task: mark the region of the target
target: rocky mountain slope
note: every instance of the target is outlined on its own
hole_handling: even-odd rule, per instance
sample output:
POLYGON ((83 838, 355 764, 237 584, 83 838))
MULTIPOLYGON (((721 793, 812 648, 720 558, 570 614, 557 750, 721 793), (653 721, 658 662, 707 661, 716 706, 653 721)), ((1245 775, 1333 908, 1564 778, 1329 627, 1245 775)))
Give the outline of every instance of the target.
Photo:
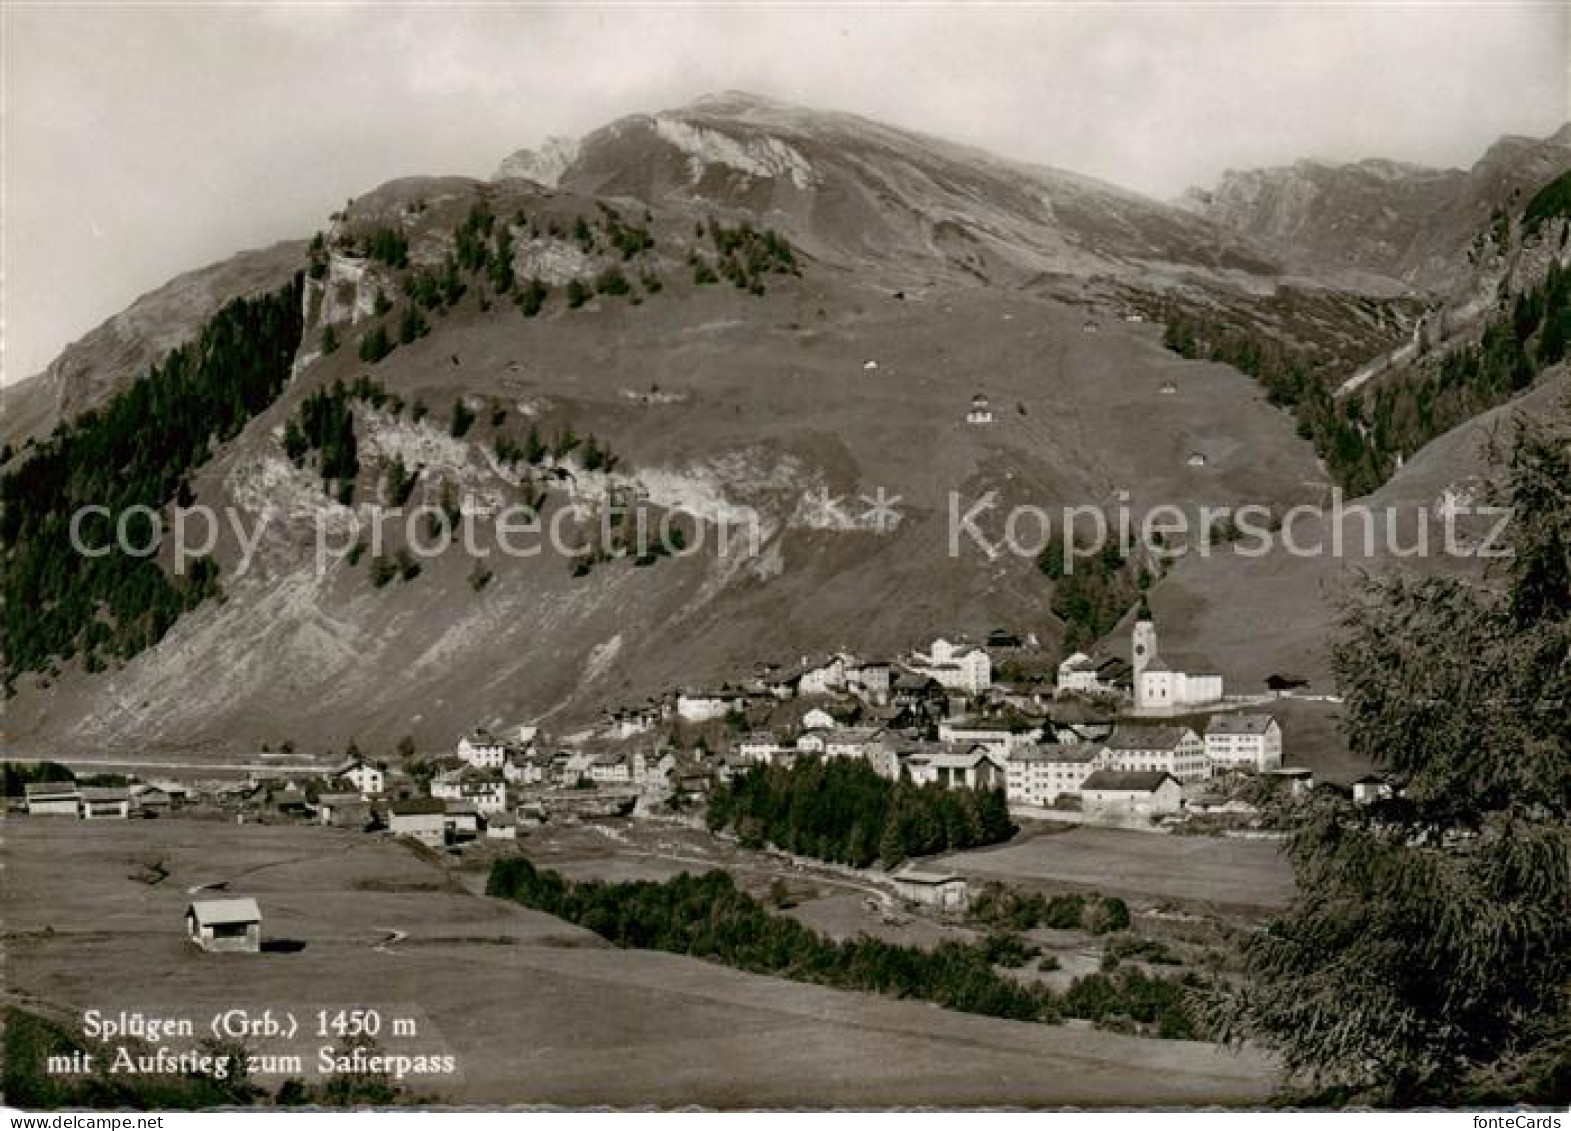
MULTIPOLYGON (((154 645, 123 656, 83 647, 15 677, 6 717, 16 750, 61 755, 160 751, 207 758, 272 749, 387 748, 404 735, 437 750, 474 723, 539 716, 567 726, 677 686, 749 675, 759 661, 791 669, 809 652, 841 647, 888 655, 940 632, 982 633, 1001 625, 1037 635, 1052 653, 1065 627, 1050 610, 1053 588, 1030 554, 985 547, 956 524, 967 513, 990 545, 1003 539, 1006 507, 1116 506, 1261 504, 1277 511, 1324 497, 1330 481, 1294 421, 1238 370, 1165 350, 1160 327, 1132 317, 1176 292, 1205 292, 1283 310, 1277 270, 1255 234, 1226 236, 1214 221, 1075 176, 1011 163, 874 123, 728 94, 668 113, 626 119, 541 158, 513 155, 495 182, 419 177, 370 191, 325 223, 320 238, 198 273, 203 287, 142 300, 138 353, 102 327, 17 395, 44 405, 69 371, 83 399, 52 401, 70 411, 127 387, 163 344, 195 335, 209 306, 173 296, 235 297, 303 270, 303 333, 285 389, 227 436, 209 436, 181 481, 186 500, 226 509, 212 550, 222 594, 181 615, 154 645), (488 517, 521 502, 537 506, 543 527, 526 556, 500 554, 488 517), (680 515, 689 552, 643 558, 624 549, 637 513, 654 522, 680 515), (473 511, 477 540, 422 557, 410 551, 457 524, 459 509, 473 511), (975 395, 987 397, 991 422, 966 423, 975 395), (373 521, 387 507, 401 508, 378 538, 373 521), (574 550, 543 545, 553 527, 574 550), (740 537, 717 553, 722 528, 740 537)), ((1152 594, 1180 646, 1208 654, 1236 685, 1253 685, 1271 670, 1313 669, 1325 622, 1312 585, 1274 588, 1216 562, 1187 561, 1152 594), (1264 592, 1281 604, 1244 624, 1234 613, 1264 592)), ((1333 332, 1347 349, 1403 331, 1365 298, 1322 289, 1293 316, 1333 332)), ((1040 532, 1031 513, 1014 531, 1029 551, 1040 532)))
POLYGON ((98 406, 168 352, 186 340, 228 300, 278 288, 301 266, 305 241, 285 241, 268 248, 243 251, 222 262, 181 275, 144 296, 67 347, 40 375, 6 386, 0 394, 0 439, 17 447, 29 437, 46 435, 59 422, 98 406))
POLYGON ((745 211, 782 230, 813 257, 849 269, 871 262, 917 284, 934 279, 1015 283, 1041 275, 1270 273, 1275 268, 1245 241, 1176 209, 1098 181, 1060 170, 1005 161, 990 154, 850 115, 811 110, 735 92, 704 98, 679 109, 621 119, 583 138, 574 151, 559 143, 548 147, 551 156, 513 155, 499 174, 529 176, 529 167, 555 171, 557 158, 574 153, 551 183, 577 191, 656 203, 694 201, 745 211))
POLYGON ((1338 164, 1306 160, 1284 167, 1228 171, 1214 188, 1190 190, 1179 203, 1196 214, 1259 245, 1294 270, 1378 289, 1393 285, 1442 295, 1469 277, 1472 265, 1468 252, 1479 235, 1506 210, 1519 206, 1537 189, 1571 167, 1571 128, 1571 124, 1545 139, 1501 138, 1469 169, 1434 169, 1380 160, 1338 164))

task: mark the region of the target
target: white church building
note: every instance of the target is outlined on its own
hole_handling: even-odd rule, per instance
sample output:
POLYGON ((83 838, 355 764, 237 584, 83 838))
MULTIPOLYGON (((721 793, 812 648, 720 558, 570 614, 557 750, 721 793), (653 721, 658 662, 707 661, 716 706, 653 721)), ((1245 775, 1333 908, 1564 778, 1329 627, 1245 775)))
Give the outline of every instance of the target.
POLYGON ((1131 653, 1135 712, 1156 715, 1175 713, 1220 702, 1223 698, 1223 680, 1219 674, 1185 672, 1174 668, 1162 660, 1158 652, 1156 628, 1148 613, 1143 613, 1133 628, 1131 653))

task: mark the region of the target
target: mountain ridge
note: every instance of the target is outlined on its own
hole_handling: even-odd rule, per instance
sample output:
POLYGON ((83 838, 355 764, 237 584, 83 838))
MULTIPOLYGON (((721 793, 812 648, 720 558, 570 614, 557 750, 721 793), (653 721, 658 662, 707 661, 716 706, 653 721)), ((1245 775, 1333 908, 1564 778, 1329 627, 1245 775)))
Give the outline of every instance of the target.
MULTIPOLYGON (((1187 361, 1164 348, 1157 318, 1175 295, 1268 314, 1285 334, 1330 325, 1351 357, 1410 339, 1412 327, 1367 297, 1313 279, 1294 307, 1286 271, 1240 236, 1218 249, 1218 224, 1083 181, 976 163, 943 145, 846 115, 844 147, 767 124, 796 112, 749 101, 735 122, 732 94, 660 123, 656 114, 618 120, 580 143, 551 186, 536 179, 404 178, 361 195, 271 270, 305 271, 302 340, 285 390, 190 474, 189 495, 263 525, 249 572, 238 537, 225 531, 214 550, 225 597, 184 613, 157 644, 97 672, 75 655, 19 678, 7 714, 12 741, 40 753, 117 749, 242 752, 286 741, 309 753, 349 741, 388 747, 407 733, 436 750, 481 718, 546 716, 573 724, 688 683, 733 679, 762 659, 788 667, 807 654, 843 647, 890 656, 936 633, 1014 628, 1056 648, 1066 626, 1050 609, 1055 588, 1029 556, 946 552, 949 492, 1040 505, 1262 502, 1280 510, 1321 497, 1331 484, 1313 449, 1260 385, 1208 358, 1187 361), (374 580, 405 540, 314 574, 312 528, 340 531, 403 485, 434 506, 459 495, 491 504, 539 496, 548 515, 581 505, 593 512, 622 490, 708 525, 753 508, 764 524, 758 547, 735 558, 473 561, 456 551, 374 580), (330 475, 321 449, 290 451, 310 404, 340 403, 358 460, 330 475), (896 527, 875 530, 851 504, 886 489, 903 498, 896 527), (519 463, 535 432, 560 454, 519 463), (990 397, 990 423, 966 423, 973 395, 990 397), (524 300, 531 279, 546 292, 532 312, 524 300)), ((1273 668, 1319 674, 1320 607, 1302 587, 1260 588, 1282 602, 1282 631, 1246 641, 1218 631, 1242 573, 1189 561, 1152 589, 1176 649, 1207 652, 1234 684, 1247 686, 1273 668)), ((76 350, 86 404, 134 381, 142 354, 76 350)), ((197 303, 144 305, 160 341, 195 335, 197 303)), ((1448 458, 1422 459, 1422 492, 1445 478, 1448 458)), ((203 294, 249 285, 214 268, 203 294)))

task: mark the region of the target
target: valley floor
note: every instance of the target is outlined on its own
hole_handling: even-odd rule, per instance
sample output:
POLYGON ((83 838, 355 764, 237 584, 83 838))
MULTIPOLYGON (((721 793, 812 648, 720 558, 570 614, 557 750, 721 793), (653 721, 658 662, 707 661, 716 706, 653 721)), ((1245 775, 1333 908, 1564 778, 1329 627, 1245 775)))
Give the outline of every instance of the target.
MULTIPOLYGON (((741 1107, 799 1105, 1246 1105, 1265 1100, 1279 1081, 1265 1055, 1088 1030, 1010 1022, 744 974, 683 956, 613 949, 592 933, 474 892, 445 868, 385 838, 306 826, 240 826, 189 820, 88 823, 50 818, 11 818, 4 829, 5 997, 11 1003, 76 1026, 87 1009, 205 1018, 225 1008, 290 1010, 306 1022, 321 1008, 368 1007, 414 1022, 415 1033, 382 1039, 385 1052, 454 1053, 457 1075, 407 1079, 410 1093, 454 1103, 741 1107), (265 914, 263 954, 201 954, 184 937, 182 914, 193 889, 256 896, 265 914)), ((290 1047, 310 1064, 321 1041, 301 1034, 290 1047)))

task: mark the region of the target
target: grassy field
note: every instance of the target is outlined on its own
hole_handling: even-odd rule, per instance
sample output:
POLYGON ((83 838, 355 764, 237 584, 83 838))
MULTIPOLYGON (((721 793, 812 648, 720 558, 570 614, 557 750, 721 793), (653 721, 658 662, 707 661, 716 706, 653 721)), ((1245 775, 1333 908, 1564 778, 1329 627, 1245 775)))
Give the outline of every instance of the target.
MULTIPOLYGON (((168 820, 99 824, 20 818, 6 822, 4 911, 8 1001, 60 1019, 75 1020, 88 1008, 197 1016, 236 1006, 294 1010, 304 1018, 323 1006, 369 1006, 416 1022, 416 1036, 382 1040, 385 1050, 456 1054, 458 1077, 410 1081, 411 1091, 453 1102, 646 1105, 1131 1104, 1180 1105, 1259 1102, 1275 1085, 1275 1071, 1261 1055, 1224 1053, 1208 1046, 1008 1022, 757 977, 679 956, 611 949, 593 934, 515 906, 469 894, 440 868, 393 842, 313 827, 236 827, 168 820), (180 918, 192 887, 218 883, 261 901, 270 950, 260 955, 205 955, 185 942, 180 918)), ((320 1041, 295 1042, 309 1063, 320 1041)))
POLYGON ((934 865, 972 877, 1090 889, 1156 901, 1198 902, 1222 907, 1271 908, 1285 906, 1292 894, 1292 872, 1276 841, 1166 835, 1161 833, 1082 826, 1045 826, 1006 846, 948 855, 934 865))

